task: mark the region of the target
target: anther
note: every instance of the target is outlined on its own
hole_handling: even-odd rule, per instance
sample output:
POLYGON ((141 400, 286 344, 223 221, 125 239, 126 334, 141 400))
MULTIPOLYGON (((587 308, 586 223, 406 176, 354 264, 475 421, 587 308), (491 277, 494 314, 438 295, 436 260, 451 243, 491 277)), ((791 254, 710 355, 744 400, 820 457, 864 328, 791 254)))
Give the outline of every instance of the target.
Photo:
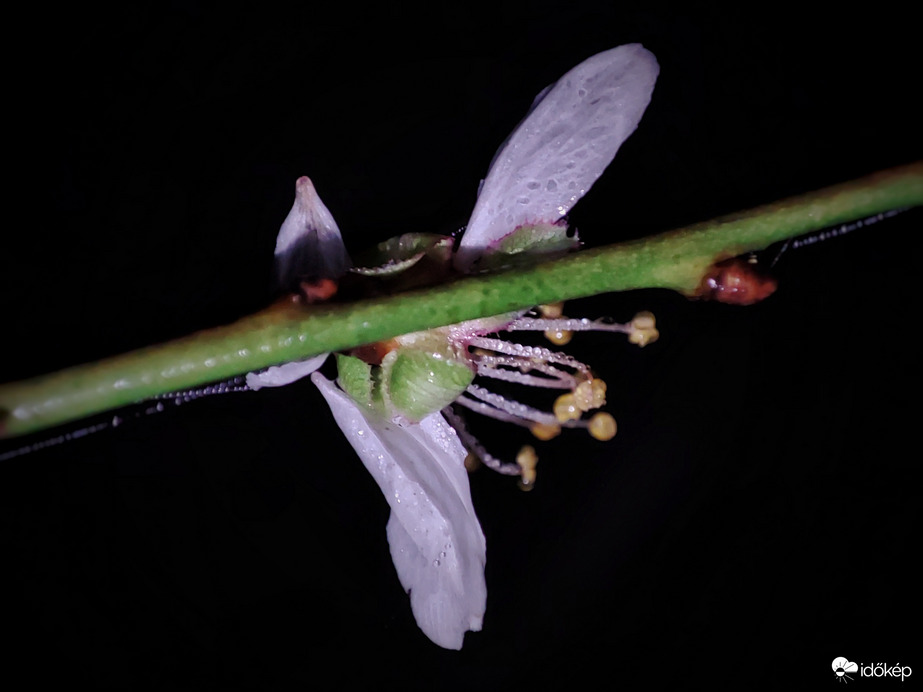
POLYGON ((567 393, 558 397, 555 401, 553 407, 553 412, 555 417, 559 422, 564 423, 570 420, 574 420, 579 419, 582 413, 576 402, 575 394, 567 393))
POLYGON ((566 345, 572 340, 573 332, 569 330, 558 329, 560 330, 548 330, 543 333, 546 339, 555 345, 560 346, 566 345))
POLYGON ((529 427, 534 437, 541 441, 547 441, 556 437, 561 433, 561 429, 560 425, 545 423, 536 423, 529 427))
POLYGON ((601 407, 606 403, 605 396, 607 387, 604 381, 599 378, 593 378, 595 379, 582 381, 575 389, 573 393, 576 406, 581 411, 586 412, 601 407))
POLYGON ((537 308, 542 317, 549 319, 555 319, 563 316, 564 301, 554 303, 545 305, 541 305, 537 308))
POLYGON ((530 491, 534 486, 537 474, 536 469, 538 458, 534 448, 528 445, 524 445, 520 450, 516 458, 516 462, 522 471, 518 485, 522 491, 530 491))
POLYGON ((630 342, 639 346, 643 347, 655 341, 659 338, 659 333, 656 327, 655 317, 652 313, 645 311, 637 313, 629 325, 630 330, 628 338, 630 342))
POLYGON ((614 418, 610 414, 603 412, 599 412, 590 418, 588 426, 588 430, 591 436, 596 439, 602 441, 607 441, 612 439, 615 435, 617 431, 617 424, 614 418))

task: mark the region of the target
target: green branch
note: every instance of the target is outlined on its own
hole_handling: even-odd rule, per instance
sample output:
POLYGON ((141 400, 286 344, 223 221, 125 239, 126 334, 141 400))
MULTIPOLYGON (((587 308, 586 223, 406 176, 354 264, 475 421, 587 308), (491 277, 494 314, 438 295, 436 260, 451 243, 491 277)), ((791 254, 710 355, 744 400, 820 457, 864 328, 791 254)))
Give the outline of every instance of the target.
POLYGON ((639 240, 581 252, 524 268, 465 278, 442 285, 376 299, 345 304, 317 306, 281 303, 229 325, 203 331, 174 341, 24 381, 0 385, 1 436, 20 435, 163 394, 331 351, 339 351, 406 333, 494 315, 542 304, 616 291, 644 288, 665 288, 692 294, 714 261, 763 248, 781 240, 897 208, 923 205, 923 163, 917 163, 726 217, 639 240))

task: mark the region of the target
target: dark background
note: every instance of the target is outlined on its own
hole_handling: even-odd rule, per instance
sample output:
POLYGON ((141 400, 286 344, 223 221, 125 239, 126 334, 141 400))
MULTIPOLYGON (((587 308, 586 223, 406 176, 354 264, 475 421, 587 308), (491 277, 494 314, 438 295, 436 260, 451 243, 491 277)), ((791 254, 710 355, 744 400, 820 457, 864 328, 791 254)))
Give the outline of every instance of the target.
MULTIPOLYGON (((332 679, 435 689, 554 688, 597 680, 634 689, 696 682, 784 688, 803 683, 833 686, 832 658, 923 666, 903 630, 918 620, 916 437, 913 301, 919 262, 910 239, 923 218, 916 210, 842 238, 783 255, 775 267, 781 289, 752 309, 693 302, 661 291, 640 291, 572 303, 570 314, 628 319, 641 308, 655 311, 663 337, 643 352, 610 335, 580 335, 568 348, 606 378, 620 436, 605 445, 573 432, 544 447, 536 490, 521 494, 512 480, 482 470, 472 476, 473 499, 488 541, 488 608, 483 632, 469 635, 461 653, 440 650, 419 632, 392 567, 384 533, 388 508, 309 381, 278 390, 214 397, 135 419, 83 439, 3 461, 4 623, 17 645, 0 653, 6 674, 23 668, 34 684, 90 682, 99 689, 294 689, 332 679)), ((353 252, 403 230, 450 232, 464 225, 489 160, 539 90, 586 57, 621 43, 642 41, 661 61, 661 77, 641 127, 570 219, 590 246, 646 235, 919 159, 919 39, 910 19, 877 2, 855 15, 817 16, 785 9, 621 9, 617 3, 501 3, 407 13, 388 3, 239 10, 205 3, 177 2, 103 12, 78 9, 10 19, 8 30, 28 45, 8 63, 8 218, 3 237, 3 380, 15 379, 120 352, 234 319, 266 304, 274 235, 291 204, 296 176, 310 174, 353 252)), ((2 452, 45 438, 3 443, 2 452)))

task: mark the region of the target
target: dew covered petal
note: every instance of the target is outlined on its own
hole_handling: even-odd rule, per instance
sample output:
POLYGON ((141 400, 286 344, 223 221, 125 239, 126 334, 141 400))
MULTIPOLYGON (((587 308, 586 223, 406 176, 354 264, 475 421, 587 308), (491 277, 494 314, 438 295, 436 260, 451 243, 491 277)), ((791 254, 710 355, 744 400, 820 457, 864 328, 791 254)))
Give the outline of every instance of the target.
POLYGON ((444 648, 461 649, 465 632, 480 630, 486 604, 486 584, 484 576, 486 544, 472 504, 464 461, 466 453, 455 432, 438 413, 427 416, 420 423, 403 425, 375 416, 355 403, 352 399, 318 372, 311 377, 327 401, 337 423, 381 489, 391 508, 387 531, 392 556, 401 585, 409 592, 413 612, 418 625, 431 640, 444 648))
POLYGON ((481 188, 455 260, 457 270, 467 271, 491 245, 518 228, 538 224, 554 224, 564 217, 609 165, 621 145, 636 128, 650 100, 659 69, 656 58, 640 44, 630 44, 597 54, 575 67, 537 97, 530 112, 513 132, 495 157, 481 188))
POLYGON ((286 363, 278 366, 273 366, 263 371, 247 373, 246 382, 252 390, 257 390, 263 387, 276 387, 288 385, 309 375, 322 366, 329 354, 325 353, 308 359, 286 363))

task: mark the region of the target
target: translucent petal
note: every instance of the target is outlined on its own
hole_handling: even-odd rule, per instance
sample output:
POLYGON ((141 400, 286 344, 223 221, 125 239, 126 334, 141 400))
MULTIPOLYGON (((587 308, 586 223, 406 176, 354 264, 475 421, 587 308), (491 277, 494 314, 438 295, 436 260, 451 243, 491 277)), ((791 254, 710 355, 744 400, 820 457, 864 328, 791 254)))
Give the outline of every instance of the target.
POLYGON ((294 204, 279 231, 275 251, 275 278, 278 289, 290 290, 299 279, 336 279, 346 273, 351 265, 337 225, 331 213, 323 203, 309 178, 303 175, 296 182, 296 196, 294 204))
POLYGON ((246 377, 246 383, 252 390, 257 390, 263 387, 275 387, 288 385, 312 373, 322 366, 329 354, 325 353, 305 360, 286 363, 278 366, 273 366, 261 372, 248 373, 246 377))
POLYGON ((392 557, 401 583, 410 595, 412 609, 418 625, 431 640, 444 648, 461 649, 465 631, 480 629, 486 605, 486 584, 484 576, 486 545, 471 500, 467 475, 463 464, 466 453, 455 432, 438 413, 427 416, 421 423, 402 425, 373 417, 322 375, 316 373, 311 377, 327 401, 337 423, 381 489, 391 508, 387 531, 392 557))
POLYGON ((575 67, 537 97, 530 112, 513 132, 495 157, 482 186, 455 260, 457 269, 465 272, 494 243, 520 226, 531 224, 550 224, 559 221, 589 189, 613 159, 620 146, 636 128, 650 100, 659 67, 653 55, 639 44, 630 44, 597 54, 575 67))

